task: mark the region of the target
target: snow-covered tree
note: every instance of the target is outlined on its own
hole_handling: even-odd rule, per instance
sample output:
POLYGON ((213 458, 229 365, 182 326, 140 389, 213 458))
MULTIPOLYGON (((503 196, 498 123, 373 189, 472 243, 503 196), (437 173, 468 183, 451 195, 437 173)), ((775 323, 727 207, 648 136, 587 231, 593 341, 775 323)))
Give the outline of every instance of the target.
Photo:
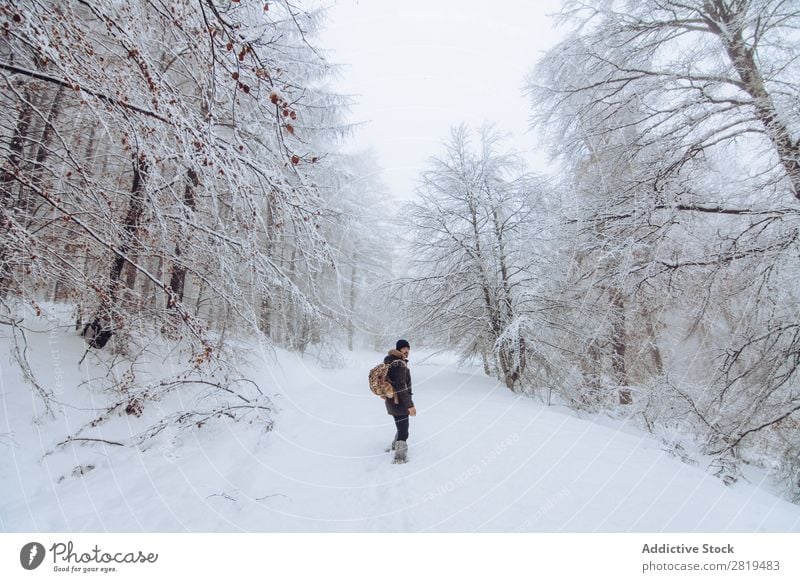
MULTIPOLYGON (((736 478, 736 464, 743 451, 790 447, 768 453, 771 457, 796 458, 797 448, 782 436, 799 411, 797 364, 800 351, 794 280, 799 272, 797 234, 800 186, 800 70, 798 59, 800 12, 795 3, 772 0, 668 0, 656 2, 605 1, 565 2, 561 19, 574 24, 574 31, 540 61, 528 84, 536 113, 535 126, 550 137, 554 152, 574 176, 591 175, 600 181, 595 200, 580 195, 577 216, 591 257, 603 252, 614 259, 585 270, 614 285, 627 300, 620 308, 628 323, 622 332, 630 344, 635 321, 651 347, 654 370, 639 379, 644 385, 661 373, 666 382, 656 382, 660 393, 647 396, 661 402, 659 412, 650 409, 651 421, 661 413, 673 421, 678 415, 700 435, 707 451, 717 455, 725 478, 736 478), (670 352, 681 351, 678 338, 696 348, 691 358, 665 360, 658 342, 671 342, 670 352)), ((798 487, 796 461, 793 486, 798 487)))
MULTIPOLYGON (((75 304, 77 325, 92 350, 109 345, 134 360, 149 344, 169 338, 190 346, 184 361, 192 371, 207 365, 232 375, 239 348, 234 339, 243 333, 270 342, 278 314, 303 314, 308 320, 321 317, 320 292, 311 282, 336 257, 321 231, 326 202, 319 186, 333 170, 326 156, 341 126, 339 117, 344 101, 325 88, 332 67, 312 42, 321 15, 285 1, 144 1, 26 0, 0 3, 0 273, 0 290, 7 312, 14 313, 13 301, 34 302, 44 299, 75 304)), ((135 411, 160 388, 141 386, 126 392, 119 404, 135 411)), ((301 344, 304 330, 286 324, 281 338, 288 346, 301 344)))
POLYGON ((409 260, 410 275, 398 281, 400 294, 409 304, 414 323, 428 338, 457 349, 464 357, 481 356, 487 374, 494 374, 513 391, 525 370, 529 356, 525 330, 524 285, 531 280, 535 254, 529 236, 537 199, 545 189, 534 177, 526 173, 519 156, 503 150, 503 136, 490 126, 481 127, 475 145, 471 140, 471 132, 463 125, 453 129, 442 156, 432 158, 429 169, 422 174, 417 192, 419 199, 404 211, 413 237, 409 260))

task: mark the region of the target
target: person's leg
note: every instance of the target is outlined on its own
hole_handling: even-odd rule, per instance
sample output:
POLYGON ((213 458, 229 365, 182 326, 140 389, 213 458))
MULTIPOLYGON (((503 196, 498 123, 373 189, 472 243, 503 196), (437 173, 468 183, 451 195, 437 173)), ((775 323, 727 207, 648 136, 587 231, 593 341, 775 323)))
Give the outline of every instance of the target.
MULTIPOLYGON (((394 421, 396 426, 396 432, 392 441, 389 448, 386 449, 386 452, 388 452, 396 450, 396 443, 400 438, 401 431, 399 419, 404 418, 401 416, 391 415, 394 421)), ((406 436, 407 439, 407 433, 406 436)))
POLYGON ((394 449, 395 451, 395 455, 393 463, 406 463, 406 458, 408 433, 409 421, 408 415, 394 416, 397 432, 397 438, 394 449))
POLYGON ((409 436, 409 419, 408 415, 399 415, 394 417, 397 430, 395 441, 407 441, 409 436))

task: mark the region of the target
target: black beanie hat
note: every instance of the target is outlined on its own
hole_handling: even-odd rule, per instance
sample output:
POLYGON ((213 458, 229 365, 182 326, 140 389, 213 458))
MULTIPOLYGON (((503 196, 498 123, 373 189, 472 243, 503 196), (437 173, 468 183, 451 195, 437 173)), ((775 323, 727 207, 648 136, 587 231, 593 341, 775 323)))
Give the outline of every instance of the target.
POLYGON ((396 344, 396 348, 398 351, 403 348, 405 347, 410 348, 410 345, 408 341, 404 339, 399 339, 396 344))

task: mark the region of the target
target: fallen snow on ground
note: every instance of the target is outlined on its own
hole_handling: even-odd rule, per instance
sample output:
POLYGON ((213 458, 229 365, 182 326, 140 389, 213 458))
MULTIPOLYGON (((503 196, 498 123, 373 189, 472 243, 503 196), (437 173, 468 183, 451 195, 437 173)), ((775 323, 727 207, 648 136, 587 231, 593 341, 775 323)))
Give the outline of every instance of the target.
MULTIPOLYGON (((723 532, 800 531, 800 507, 778 498, 763 475, 727 488, 700 466, 686 465, 662 450, 658 441, 625 422, 584 416, 514 394, 482 373, 480 367, 458 366, 454 357, 412 350, 410 365, 418 415, 411 419, 408 464, 394 465, 385 449, 394 435, 394 425, 381 400, 369 392, 366 372, 384 356, 374 352, 345 353, 339 369, 321 368, 310 358, 281 351, 255 359, 252 372, 273 399, 273 430, 254 424, 217 421, 185 431, 166 431, 143 447, 116 446, 95 442, 75 442, 43 457, 107 401, 83 381, 91 374, 78 362, 86 345, 69 328, 57 332, 30 334, 30 361, 49 385, 58 384, 59 399, 78 408, 64 408, 54 420, 41 417, 41 406, 11 360, 8 338, 0 340, 0 416, 0 528, 4 531, 80 531, 507 532, 723 532)), ((123 414, 83 436, 124 442, 153 422, 160 412, 178 410, 184 404, 179 392, 149 407, 141 418, 123 414)))

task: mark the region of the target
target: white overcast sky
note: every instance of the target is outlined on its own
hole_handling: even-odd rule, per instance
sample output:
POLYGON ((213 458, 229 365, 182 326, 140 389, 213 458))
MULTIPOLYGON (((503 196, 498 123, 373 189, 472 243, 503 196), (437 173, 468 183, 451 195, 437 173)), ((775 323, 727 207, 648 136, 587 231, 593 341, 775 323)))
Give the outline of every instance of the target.
POLYGON ((343 65, 342 77, 335 85, 337 92, 354 96, 354 103, 348 122, 364 122, 347 145, 349 150, 374 149, 384 170, 383 178, 395 199, 412 198, 415 183, 430 156, 439 154, 452 126, 464 122, 476 128, 485 121, 496 122, 499 129, 514 133, 513 143, 524 155, 533 170, 544 171, 547 157, 537 145, 535 136, 528 131, 530 103, 523 95, 524 79, 544 51, 556 44, 564 32, 553 28, 553 19, 548 16, 559 9, 561 0, 498 0, 494 2, 467 0, 328 0, 329 11, 316 45, 325 49, 331 62, 343 65))

